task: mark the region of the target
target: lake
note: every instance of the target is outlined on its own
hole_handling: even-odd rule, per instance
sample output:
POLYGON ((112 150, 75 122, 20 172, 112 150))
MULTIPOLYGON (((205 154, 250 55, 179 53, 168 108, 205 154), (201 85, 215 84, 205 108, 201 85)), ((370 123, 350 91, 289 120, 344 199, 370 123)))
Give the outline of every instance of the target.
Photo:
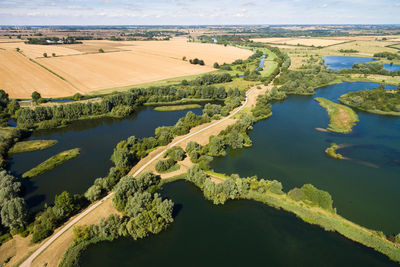
MULTIPOLYGON (((377 60, 373 58, 363 57, 358 57, 336 56, 326 56, 321 58, 325 59, 324 60, 327 67, 334 70, 335 71, 337 71, 341 69, 349 69, 356 63, 366 63, 375 61, 377 60)), ((400 65, 395 65, 385 64, 384 66, 386 70, 392 71, 396 71, 400 70, 400 65)))
POLYGON ((165 186, 161 192, 162 196, 172 199, 175 203, 176 213, 175 220, 169 228, 157 235, 150 236, 141 240, 121 239, 111 242, 102 242, 91 246, 83 253, 79 263, 81 267, 108 266, 172 266, 181 267, 192 266, 196 267, 213 266, 385 266, 396 266, 387 257, 351 241, 333 232, 326 232, 321 228, 305 223, 293 215, 256 202, 243 200, 237 201, 229 201, 223 205, 216 206, 205 200, 200 190, 190 183, 183 181, 179 181, 165 186))
MULTIPOLYGON (((175 124, 178 119, 184 116, 190 110, 165 112, 159 112, 149 108, 145 108, 126 119, 115 119, 109 118, 96 120, 78 121, 67 127, 63 128, 35 132, 28 140, 47 139, 51 139, 58 140, 58 144, 46 150, 17 154, 13 155, 10 164, 11 172, 19 178, 22 174, 52 156, 63 151, 77 147, 81 149, 81 153, 78 157, 67 162, 39 176, 29 179, 21 179, 26 191, 25 198, 31 211, 36 212, 40 210, 44 205, 44 203, 52 203, 55 196, 65 190, 71 193, 84 193, 93 183, 96 178, 107 176, 108 171, 113 165, 110 158, 117 143, 133 135, 139 138, 143 137, 154 136, 154 131, 157 127, 175 124)), ((197 114, 201 114, 201 109, 193 109, 192 111, 197 114)))
POLYGON ((347 92, 374 88, 380 84, 368 83, 342 83, 321 88, 317 90, 315 96, 291 96, 282 102, 278 102, 272 106, 273 115, 267 120, 260 121, 254 125, 253 131, 249 134, 254 146, 250 148, 239 150, 229 150, 226 157, 214 159, 210 166, 217 172, 229 174, 236 173, 243 177, 256 175, 259 177, 281 181, 286 192, 295 187, 310 183, 320 189, 328 191, 332 196, 339 214, 352 221, 372 229, 382 230, 386 233, 400 233, 399 193, 400 185, 400 117, 384 116, 357 111, 360 120, 350 134, 341 134, 317 131, 317 127, 326 128, 330 122, 326 111, 313 98, 318 97, 323 97, 337 102, 339 97, 347 92), (349 146, 337 151, 352 160, 336 160, 325 155, 324 151, 333 142, 340 144, 345 144, 349 146))

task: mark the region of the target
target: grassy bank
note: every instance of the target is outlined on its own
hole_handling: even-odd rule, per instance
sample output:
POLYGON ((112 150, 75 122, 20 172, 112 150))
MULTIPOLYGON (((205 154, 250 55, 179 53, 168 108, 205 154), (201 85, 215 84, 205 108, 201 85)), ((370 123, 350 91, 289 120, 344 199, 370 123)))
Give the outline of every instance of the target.
POLYGON ((51 147, 57 144, 59 142, 56 140, 32 140, 30 141, 25 141, 17 142, 9 151, 10 154, 14 154, 28 152, 40 150, 43 150, 51 147))
POLYGON ((204 178, 205 173, 198 175, 193 175, 193 171, 189 171, 186 179, 192 182, 202 190, 206 198, 214 202, 214 204, 222 204, 229 199, 246 199, 261 202, 277 209, 281 209, 294 214, 305 222, 319 226, 328 231, 334 231, 353 241, 357 242, 388 256, 393 261, 400 262, 400 244, 388 240, 383 232, 369 229, 356 224, 338 215, 332 205, 332 200, 330 196, 327 192, 317 189, 311 185, 306 185, 301 188, 296 188, 287 193, 281 191, 281 187, 275 185, 282 185, 278 182, 254 178, 241 178, 232 176, 227 178, 222 182, 213 186, 209 176, 204 178))
POLYGON ((339 149, 339 146, 337 144, 333 143, 332 143, 330 147, 326 148, 325 153, 330 157, 337 159, 341 159, 345 158, 341 154, 337 153, 337 149, 339 149))
POLYGON ((316 102, 317 100, 321 106, 326 109, 330 118, 329 128, 328 126, 327 130, 334 132, 341 133, 350 133, 353 127, 359 120, 358 115, 350 108, 343 105, 338 104, 326 99, 322 98, 315 98, 316 102))
POLYGON ((197 104, 185 104, 187 105, 182 105, 164 106, 159 106, 154 108, 154 110, 159 111, 177 111, 190 109, 201 108, 201 105, 197 104))
POLYGON ((26 172, 21 176, 24 178, 31 178, 37 176, 46 172, 67 161, 72 159, 76 157, 80 154, 80 150, 79 148, 75 148, 70 150, 64 151, 48 159, 32 169, 26 172))
POLYGON ((278 209, 282 209, 295 214, 304 221, 311 224, 319 225, 327 231, 335 231, 340 234, 353 241, 357 242, 373 249, 388 256, 392 261, 400 262, 400 248, 394 246, 394 243, 386 239, 386 236, 381 232, 368 229, 354 223, 346 219, 335 213, 331 213, 317 207, 309 206, 303 202, 297 202, 289 198, 286 194, 282 195, 276 195, 271 193, 267 194, 261 194, 257 192, 251 192, 245 198, 261 202, 262 202, 278 209))

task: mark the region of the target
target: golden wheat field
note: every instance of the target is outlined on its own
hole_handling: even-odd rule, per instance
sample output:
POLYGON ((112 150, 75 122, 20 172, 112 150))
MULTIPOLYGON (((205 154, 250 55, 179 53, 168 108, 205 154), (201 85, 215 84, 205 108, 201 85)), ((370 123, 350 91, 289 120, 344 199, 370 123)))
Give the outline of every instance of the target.
POLYGON ((0 44, 1 57, 0 64, 0 88, 5 90, 12 98, 30 98, 32 91, 38 91, 44 97, 55 97, 70 96, 77 92, 88 93, 99 90, 145 83, 177 77, 200 74, 212 71, 214 62, 229 63, 237 59, 244 59, 251 55, 251 51, 233 47, 210 44, 193 43, 187 42, 185 38, 177 38, 170 41, 136 41, 122 42, 100 41, 89 41, 82 44, 69 46, 37 45, 29 45, 21 43, 8 43, 0 44), (188 60, 196 57, 205 61, 205 66, 189 64, 188 60), (15 51, 16 46, 21 49, 22 54, 15 51), (98 53, 99 48, 103 49, 106 53, 98 53), (47 58, 42 57, 44 52, 48 54, 47 58), (187 57, 186 61, 182 60, 183 55, 187 57), (52 57, 51 53, 56 53, 56 57, 52 57), (31 58, 38 63, 32 62, 29 58, 31 58))
POLYGON ((0 50, 0 89, 4 89, 8 93, 11 98, 29 98, 32 92, 35 91, 43 92, 43 96, 50 97, 56 97, 62 95, 72 95, 78 91, 66 82, 56 76, 38 65, 32 62, 20 53, 13 51, 6 51, 0 50))

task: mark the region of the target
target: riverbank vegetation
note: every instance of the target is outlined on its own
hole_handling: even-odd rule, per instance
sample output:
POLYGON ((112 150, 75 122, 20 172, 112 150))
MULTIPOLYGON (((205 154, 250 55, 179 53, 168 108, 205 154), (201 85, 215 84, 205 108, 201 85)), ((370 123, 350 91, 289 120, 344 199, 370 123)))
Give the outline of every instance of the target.
POLYGON ((80 154, 80 150, 79 148, 75 148, 70 150, 64 151, 54 156, 53 156, 32 169, 26 172, 22 175, 22 178, 32 178, 39 175, 44 173, 66 162, 67 161, 72 159, 76 157, 80 154))
POLYGON ((355 92, 350 92, 341 96, 339 100, 342 103, 351 107, 359 109, 367 112, 385 115, 393 115, 400 116, 400 90, 385 90, 385 86, 383 85, 377 88, 370 90, 363 90, 355 92))
POLYGON ((20 127, 46 129, 65 125, 73 121, 78 120, 105 117, 114 117, 121 118, 129 115, 136 111, 138 107, 143 106, 146 102, 153 103, 161 102, 166 103, 187 99, 224 100, 233 97, 244 97, 244 92, 237 89, 233 90, 227 90, 223 87, 207 86, 189 86, 181 88, 169 86, 163 87, 155 87, 144 89, 133 89, 128 92, 113 94, 105 97, 99 102, 76 103, 53 106, 37 107, 33 109, 27 108, 19 109, 16 113, 19 128, 20 127))
POLYGON ((59 142, 56 140, 31 140, 29 141, 22 141, 15 143, 13 147, 12 146, 8 153, 13 154, 22 153, 35 151, 39 150, 43 150, 51 147, 57 144, 59 142))
POLYGON ((135 240, 143 238, 151 234, 156 234, 167 228, 169 224, 173 222, 173 217, 172 215, 174 203, 170 200, 166 199, 163 200, 160 195, 154 192, 160 184, 160 178, 151 173, 145 173, 138 177, 126 176, 121 179, 114 189, 113 204, 116 209, 121 212, 122 216, 114 215, 110 215, 107 219, 103 219, 96 225, 74 227, 74 242, 64 255, 59 265, 60 267, 67 266, 77 266, 80 254, 91 244, 107 240, 111 241, 119 237, 128 237, 135 240))
POLYGON ((5 171, 6 170, 0 170, 0 223, 0 245, 4 242, 11 238, 10 230, 14 233, 18 232, 26 225, 28 214, 27 206, 24 199, 22 197, 22 186, 18 179, 5 171))
POLYGON ((349 133, 355 125, 359 120, 358 115, 350 108, 343 105, 338 104, 326 99, 322 98, 315 98, 316 102, 317 100, 321 106, 327 110, 330 120, 329 127, 326 129, 333 132, 342 133, 349 133))
POLYGON ((309 95, 313 95, 317 88, 338 82, 337 76, 330 70, 327 70, 325 66, 321 64, 310 64, 303 67, 298 71, 294 71, 290 70, 282 74, 274 80, 274 85, 282 85, 279 89, 285 93, 288 94, 309 95))
POLYGON ((202 190, 206 199, 210 200, 215 204, 221 204, 230 199, 247 199, 261 202, 278 209, 282 209, 289 212, 293 213, 307 223, 318 225, 328 231, 334 231, 354 241, 362 244, 388 256, 393 261, 400 262, 399 244, 400 236, 388 238, 383 232, 371 230, 347 220, 339 215, 334 207, 332 198, 328 192, 316 188, 310 184, 303 185, 301 188, 295 188, 286 193, 283 191, 281 182, 259 179, 256 176, 247 178, 241 178, 237 175, 233 175, 226 179, 221 183, 215 184, 210 178, 200 167, 195 165, 188 172, 186 178, 188 181, 192 182, 202 190))
POLYGON ((325 153, 330 157, 337 159, 341 159, 345 158, 341 154, 337 153, 337 151, 339 148, 339 146, 337 144, 333 143, 329 146, 331 147, 326 148, 325 153))
POLYGON ((163 106, 159 106, 154 108, 154 110, 159 111, 177 111, 191 109, 201 108, 201 105, 197 104, 188 104, 184 105, 179 105, 163 106))
POLYGON ((376 74, 388 76, 399 76, 400 74, 400 70, 398 71, 392 71, 386 70, 384 64, 379 62, 375 63, 356 63, 349 69, 343 69, 336 72, 339 74, 358 74, 356 73, 365 74, 376 74))

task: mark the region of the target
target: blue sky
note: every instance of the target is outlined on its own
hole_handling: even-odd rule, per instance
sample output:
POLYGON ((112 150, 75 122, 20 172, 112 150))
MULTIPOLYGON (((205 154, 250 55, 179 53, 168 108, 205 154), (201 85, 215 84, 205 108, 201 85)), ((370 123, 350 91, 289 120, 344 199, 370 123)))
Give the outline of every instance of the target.
POLYGON ((400 24, 400 0, 260 0, 256 1, 250 0, 237 1, 231 0, 92 0, 85 1, 76 0, 0 0, 0 25, 130 25, 141 24, 145 25, 164 24, 182 24, 186 25, 203 24, 400 24))

